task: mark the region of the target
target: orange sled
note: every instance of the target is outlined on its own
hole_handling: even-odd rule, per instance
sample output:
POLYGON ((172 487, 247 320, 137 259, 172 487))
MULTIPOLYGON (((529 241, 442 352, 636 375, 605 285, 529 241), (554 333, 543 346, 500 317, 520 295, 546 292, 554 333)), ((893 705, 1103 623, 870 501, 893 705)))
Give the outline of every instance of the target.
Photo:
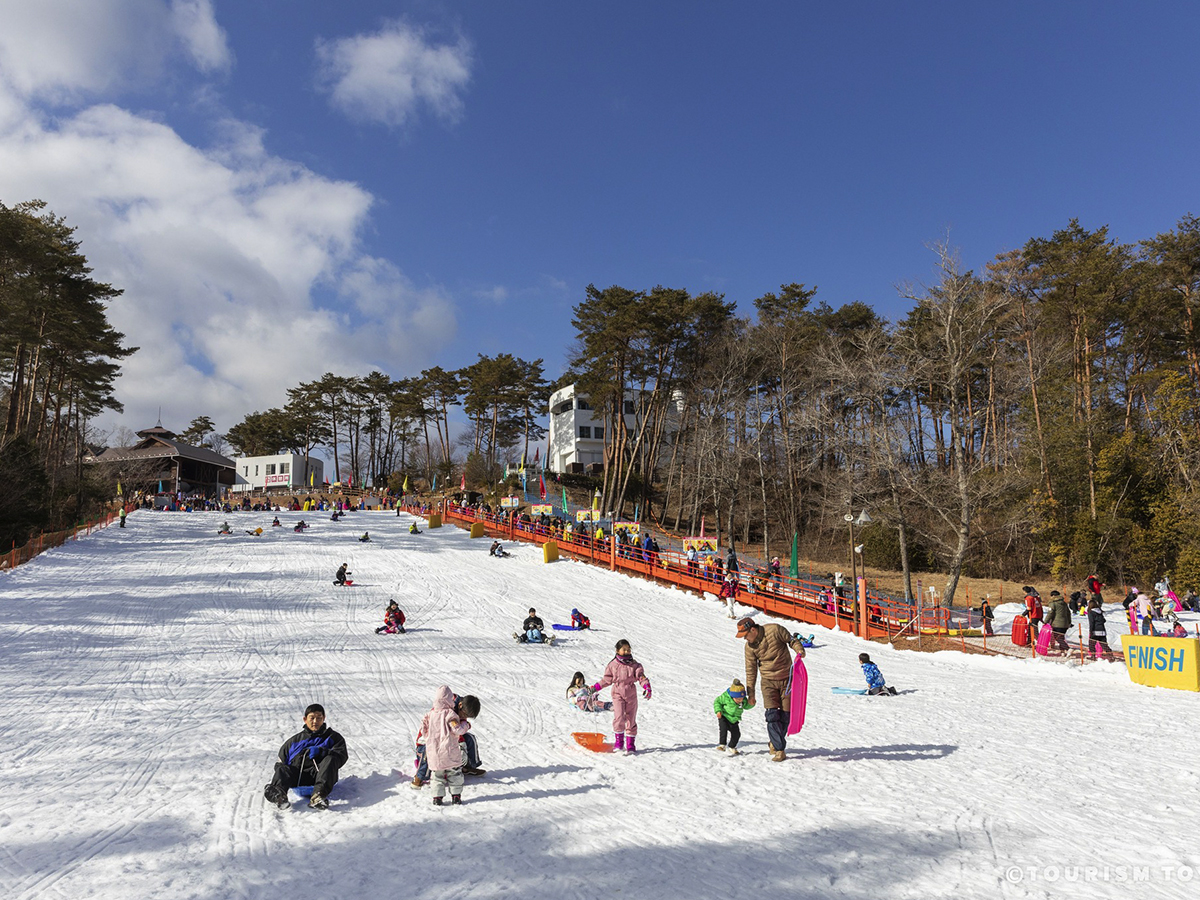
POLYGON ((575 732, 571 735, 584 748, 594 752, 605 753, 609 753, 613 752, 614 747, 607 739, 606 735, 602 733, 586 732, 575 732))

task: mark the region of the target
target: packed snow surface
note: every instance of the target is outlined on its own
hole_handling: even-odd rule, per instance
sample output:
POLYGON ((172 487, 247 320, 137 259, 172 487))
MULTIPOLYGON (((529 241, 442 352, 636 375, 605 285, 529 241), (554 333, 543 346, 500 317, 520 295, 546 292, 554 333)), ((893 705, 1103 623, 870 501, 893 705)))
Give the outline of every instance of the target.
POLYGON ((807 721, 780 764, 769 760, 761 706, 744 715, 741 757, 719 754, 713 699, 744 671, 743 648, 722 605, 571 560, 544 565, 539 547, 509 544, 511 559, 489 558, 488 545, 451 526, 410 536, 408 515, 358 512, 337 523, 314 517, 310 532, 268 526, 272 515, 136 512, 123 530, 113 526, 0 574, 0 689, 4 698, 0 782, 0 862, 9 898, 478 898, 913 897, 1195 898, 1200 883, 1197 694, 1135 686, 1120 663, 1088 664, 905 652, 820 630, 806 660, 810 680, 807 721), (411 789, 413 737, 440 684, 483 700, 474 728, 488 775, 467 780, 462 807, 435 808, 429 790, 411 789), (320 701, 352 753, 327 812, 274 808, 262 796, 279 743, 300 728, 303 707, 320 701), (619 638, 628 638, 653 684, 653 700, 641 702, 637 756, 591 754, 571 739, 572 731, 611 731, 611 714, 584 714, 566 704, 564 693, 574 670, 598 680, 619 638), (516 645, 511 636, 532 605, 547 622, 567 622, 573 606, 592 618, 591 632, 563 633, 554 647, 516 645), (831 686, 863 686, 857 655, 867 649, 899 697, 834 696, 831 686), (409 616, 407 635, 375 635, 389 597, 409 616), (346 560, 354 587, 334 587, 331 575, 346 560), (226 517, 235 533, 215 534, 226 517))

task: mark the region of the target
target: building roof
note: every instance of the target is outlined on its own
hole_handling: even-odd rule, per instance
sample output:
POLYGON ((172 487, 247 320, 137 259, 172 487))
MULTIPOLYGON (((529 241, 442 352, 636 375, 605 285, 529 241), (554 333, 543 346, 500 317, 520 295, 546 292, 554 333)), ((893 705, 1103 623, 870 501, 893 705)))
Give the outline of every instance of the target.
POLYGON ((179 457, 224 468, 235 469, 235 462, 207 448, 195 447, 173 439, 174 435, 165 429, 156 428, 137 433, 144 438, 137 444, 128 448, 109 448, 94 458, 98 462, 112 462, 132 460, 179 457), (162 435, 171 434, 170 438, 162 435))

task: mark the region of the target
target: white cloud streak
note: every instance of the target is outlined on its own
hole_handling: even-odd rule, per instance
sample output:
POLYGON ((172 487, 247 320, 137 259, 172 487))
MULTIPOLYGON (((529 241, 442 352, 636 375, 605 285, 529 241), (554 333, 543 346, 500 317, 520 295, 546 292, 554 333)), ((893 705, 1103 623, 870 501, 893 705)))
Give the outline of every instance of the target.
POLYGON ((461 93, 469 83, 472 64, 471 46, 463 37, 453 44, 433 45, 421 29, 397 21, 388 23, 377 32, 333 40, 319 40, 316 45, 320 83, 328 92, 333 106, 355 121, 382 124, 391 128, 401 128, 424 107, 444 121, 453 122, 461 118, 463 107, 461 93))
MULTIPOLYGON (((6 49, 16 41, 5 39, 0 60, 0 199, 9 204, 38 197, 73 226, 97 277, 126 291, 110 304, 109 319, 139 351, 123 361, 116 394, 126 407, 125 423, 137 428, 153 422, 161 404, 165 423, 182 429, 195 415, 209 414, 223 431, 252 411, 284 403, 286 388, 330 370, 350 375, 380 368, 400 376, 427 366, 457 331, 455 305, 440 287, 415 287, 393 263, 366 254, 359 239, 375 198, 359 185, 323 176, 267 151, 260 129, 235 119, 220 123, 218 145, 204 148, 191 145, 166 123, 102 102, 47 117, 36 99, 109 85, 103 72, 85 65, 67 76, 25 64, 6 49)), ((225 61, 208 25, 197 27, 204 40, 160 53, 187 53, 217 67, 225 61)), ((72 44, 77 32, 73 23, 45 41, 61 48, 72 44)), ((208 3, 197 3, 189 14, 212 13, 208 3)))
POLYGON ((227 72, 233 61, 224 33, 216 22, 210 0, 50 0, 0 0, 0 81, 13 95, 54 103, 66 103, 120 89, 144 87, 160 76, 170 55, 181 47, 202 73, 227 72))

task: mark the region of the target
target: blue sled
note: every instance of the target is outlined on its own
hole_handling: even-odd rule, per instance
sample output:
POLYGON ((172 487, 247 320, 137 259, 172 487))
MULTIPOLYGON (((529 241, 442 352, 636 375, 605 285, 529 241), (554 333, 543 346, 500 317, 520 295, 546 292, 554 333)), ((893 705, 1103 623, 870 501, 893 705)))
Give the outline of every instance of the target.
POLYGON ((588 630, 586 629, 575 629, 573 626, 569 625, 555 623, 551 625, 553 629, 561 631, 588 630))
POLYGON ((836 694, 859 695, 866 695, 868 691, 865 689, 857 689, 838 687, 832 687, 831 689, 832 693, 836 694))

